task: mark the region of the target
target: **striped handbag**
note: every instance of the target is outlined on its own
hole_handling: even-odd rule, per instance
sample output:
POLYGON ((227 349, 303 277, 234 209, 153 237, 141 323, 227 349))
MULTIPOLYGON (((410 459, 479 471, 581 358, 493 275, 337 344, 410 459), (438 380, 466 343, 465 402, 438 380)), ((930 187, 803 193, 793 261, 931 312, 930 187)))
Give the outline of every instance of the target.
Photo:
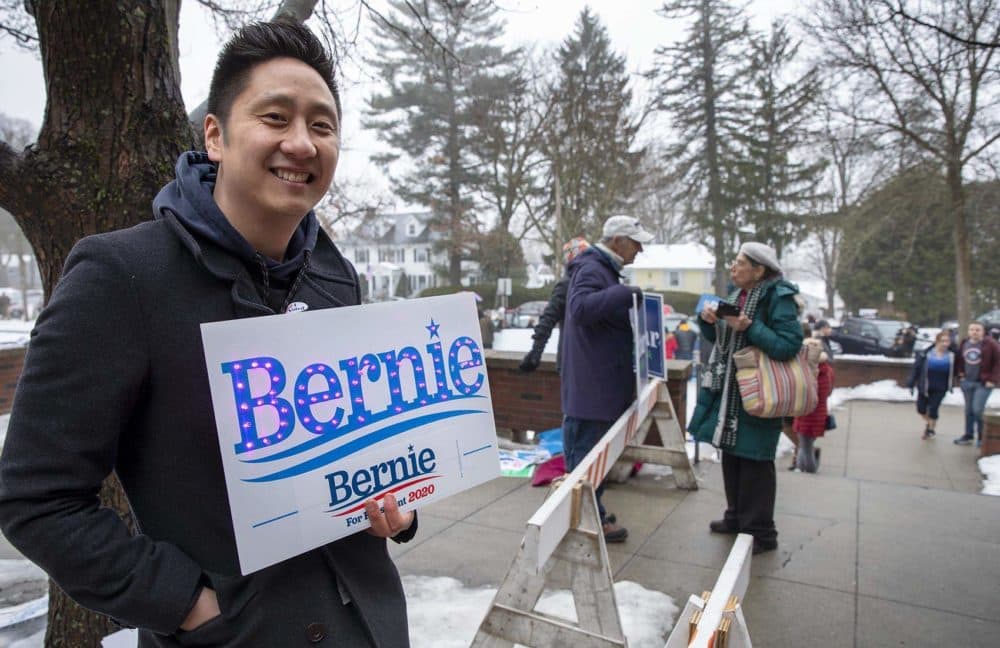
POLYGON ((791 417, 804 415, 812 412, 818 406, 817 375, 820 350, 804 344, 798 355, 787 361, 779 361, 772 359, 758 349, 750 346, 733 353, 736 376, 744 409, 752 416, 764 418, 791 417))

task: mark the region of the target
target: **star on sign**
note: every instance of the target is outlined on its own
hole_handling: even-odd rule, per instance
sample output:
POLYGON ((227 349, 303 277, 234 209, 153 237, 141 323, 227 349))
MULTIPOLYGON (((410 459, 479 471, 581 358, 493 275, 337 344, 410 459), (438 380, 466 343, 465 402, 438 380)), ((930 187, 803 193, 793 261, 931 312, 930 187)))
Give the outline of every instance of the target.
POLYGON ((441 325, 437 323, 436 324, 432 317, 430 325, 425 327, 429 332, 431 340, 436 337, 440 340, 440 336, 438 331, 441 325))

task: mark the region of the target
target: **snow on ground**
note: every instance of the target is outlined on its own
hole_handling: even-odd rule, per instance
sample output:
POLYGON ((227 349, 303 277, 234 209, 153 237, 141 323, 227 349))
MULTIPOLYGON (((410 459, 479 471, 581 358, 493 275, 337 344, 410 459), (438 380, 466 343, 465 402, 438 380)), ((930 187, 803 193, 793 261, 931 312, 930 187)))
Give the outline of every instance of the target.
POLYGON ((979 458, 978 465, 980 472, 984 475, 983 486, 981 493, 985 495, 1000 496, 1000 454, 979 458))
MULTIPOLYGON (((832 409, 840 406, 845 402, 852 400, 869 400, 889 402, 916 402, 916 396, 911 394, 907 388, 899 386, 894 380, 883 380, 872 383, 846 388, 835 388, 828 400, 828 406, 832 409)), ((959 406, 964 407, 964 400, 961 390, 956 387, 948 393, 943 401, 942 405, 959 406)), ((987 403, 987 408, 992 409, 1000 408, 1000 389, 994 389, 987 403)))
MULTIPOLYGON (((494 588, 467 588, 456 579, 445 577, 403 576, 403 584, 407 599, 411 642, 414 648, 463 648, 469 645, 496 592, 494 588)), ((628 645, 634 648, 663 646, 679 611, 672 598, 663 593, 647 589, 633 582, 623 581, 614 584, 615 596, 628 645)), ((564 590, 544 594, 537 607, 537 611, 576 621, 576 616, 570 592, 564 590)))
MULTIPOLYGON (((533 333, 533 328, 507 328, 495 332, 492 348, 497 351, 509 351, 525 353, 532 349, 533 343, 532 337, 533 333)), ((554 328, 543 352, 556 354, 558 349, 559 329, 554 328)))
POLYGON ((911 364, 914 358, 891 357, 883 355, 855 354, 837 354, 836 359, 841 360, 874 361, 897 364, 911 364))
POLYGON ((0 319, 0 348, 20 347, 26 345, 29 339, 31 330, 34 328, 35 322, 34 320, 25 321, 0 319))
MULTIPOLYGON (((406 575, 402 578, 406 599, 411 643, 414 648, 465 648, 470 644, 496 593, 496 588, 468 588, 455 578, 406 575)), ((664 645, 680 610, 671 597, 663 593, 647 589, 633 582, 623 581, 614 584, 615 596, 624 632, 631 648, 658 648, 664 645)), ((540 612, 576 621, 576 615, 571 592, 564 590, 545 593, 535 608, 540 612)), ((10 648, 39 648, 43 646, 44 630, 10 644, 10 648)), ((115 646, 134 645, 133 633, 123 633, 116 638, 115 646)))

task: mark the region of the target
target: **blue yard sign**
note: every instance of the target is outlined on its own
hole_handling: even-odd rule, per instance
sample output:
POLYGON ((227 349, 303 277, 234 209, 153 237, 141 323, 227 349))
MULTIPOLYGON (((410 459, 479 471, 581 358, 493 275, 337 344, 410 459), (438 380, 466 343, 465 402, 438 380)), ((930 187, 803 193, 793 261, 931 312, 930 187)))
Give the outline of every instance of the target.
POLYGON ((644 299, 648 374, 660 378, 665 378, 665 365, 663 316, 663 295, 644 293, 644 299))

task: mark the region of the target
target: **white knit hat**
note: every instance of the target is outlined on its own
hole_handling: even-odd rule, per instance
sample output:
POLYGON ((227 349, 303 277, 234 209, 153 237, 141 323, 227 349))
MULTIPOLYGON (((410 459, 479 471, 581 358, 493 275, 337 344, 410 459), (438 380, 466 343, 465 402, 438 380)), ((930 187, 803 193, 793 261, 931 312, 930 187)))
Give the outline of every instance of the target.
POLYGON ((771 247, 765 244, 757 242, 749 242, 742 244, 739 252, 756 263, 763 265, 776 272, 781 273, 782 269, 777 257, 775 250, 771 247))

